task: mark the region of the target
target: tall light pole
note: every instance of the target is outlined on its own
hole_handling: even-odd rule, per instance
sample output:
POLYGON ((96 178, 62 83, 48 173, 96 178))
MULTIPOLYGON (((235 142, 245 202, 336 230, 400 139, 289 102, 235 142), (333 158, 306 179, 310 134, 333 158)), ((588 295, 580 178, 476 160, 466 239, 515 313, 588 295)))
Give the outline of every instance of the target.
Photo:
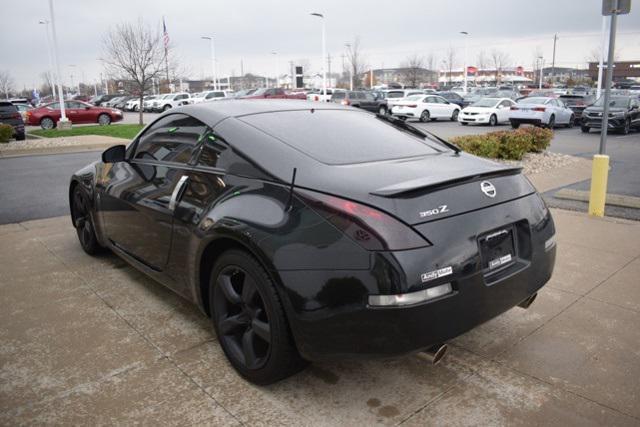
POLYGON ((40 20, 38 24, 42 24, 45 26, 46 38, 47 51, 48 55, 49 71, 48 73, 49 75, 52 92, 52 96, 54 101, 57 96, 56 83, 55 74, 53 68, 53 62, 51 50, 51 44, 49 32, 49 20, 40 20))
POLYGON ((469 34, 469 33, 465 31, 461 31, 460 34, 462 34, 464 37, 465 42, 464 61, 463 71, 464 75, 464 82, 463 91, 466 95, 467 91, 468 80, 467 71, 467 57, 468 45, 467 41, 469 34))
POLYGON ((542 56, 539 56, 538 58, 540 65, 539 87, 540 91, 542 89, 543 73, 544 60, 542 56))
POLYGON ((597 90, 596 97, 600 98, 601 94, 602 82, 604 64, 604 60, 606 48, 606 27, 607 23, 606 20, 606 16, 602 16, 601 40, 601 49, 599 61, 598 71, 598 75, 597 90))
POLYGON ((349 58, 349 62, 350 62, 349 66, 349 70, 350 82, 349 80, 350 86, 350 91, 353 91, 353 68, 351 62, 352 61, 351 44, 349 43, 345 43, 345 47, 348 49, 350 57, 349 58))
POLYGON ((218 90, 216 66, 215 51, 214 40, 213 36, 203 36, 200 38, 205 39, 210 41, 211 60, 212 62, 212 74, 214 90, 218 90))
POLYGON ((274 55, 275 61, 275 87, 279 87, 278 66, 278 60, 277 53, 276 51, 272 51, 271 54, 274 55))
POLYGON ((321 18, 322 22, 322 60, 321 65, 322 63, 323 86, 323 98, 326 99, 326 68, 325 64, 326 58, 326 42, 325 23, 325 19, 323 14, 314 12, 309 15, 315 16, 321 18))
POLYGON ((74 64, 70 64, 68 65, 72 70, 70 74, 71 80, 71 88, 75 90, 77 89, 77 90, 78 95, 80 91, 79 88, 80 82, 78 82, 78 84, 77 88, 75 88, 74 81, 73 68, 74 70, 77 66, 74 64))
POLYGON ((67 127, 67 123, 71 124, 66 116, 65 109, 64 100, 61 82, 61 75, 58 51, 57 37, 56 32, 54 12, 53 4, 53 0, 49 0, 49 4, 50 20, 52 28, 52 33, 54 52, 54 60, 56 69, 58 89, 58 93, 61 113, 61 117, 59 122, 63 124, 61 128, 67 127))

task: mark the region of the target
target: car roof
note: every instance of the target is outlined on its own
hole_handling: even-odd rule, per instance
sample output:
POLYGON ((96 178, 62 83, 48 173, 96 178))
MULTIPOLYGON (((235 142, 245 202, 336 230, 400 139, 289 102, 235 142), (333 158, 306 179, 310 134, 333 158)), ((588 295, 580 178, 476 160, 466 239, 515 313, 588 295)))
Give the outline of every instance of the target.
POLYGON ((183 112, 193 116, 204 123, 212 127, 223 120, 227 118, 282 111, 321 110, 341 110, 350 109, 350 107, 344 107, 334 103, 321 103, 303 100, 280 100, 270 99, 266 100, 254 99, 235 99, 231 98, 211 103, 204 103, 189 105, 171 109, 169 113, 183 112))

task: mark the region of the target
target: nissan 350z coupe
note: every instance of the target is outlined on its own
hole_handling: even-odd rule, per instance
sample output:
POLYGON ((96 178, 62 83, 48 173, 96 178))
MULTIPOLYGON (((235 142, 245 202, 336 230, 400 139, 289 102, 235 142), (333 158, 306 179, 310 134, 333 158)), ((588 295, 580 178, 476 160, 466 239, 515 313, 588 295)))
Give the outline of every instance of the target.
POLYGON ((374 115, 354 108, 292 100, 233 100, 174 108, 147 126, 128 146, 111 146, 100 159, 72 175, 69 191, 72 221, 84 250, 91 255, 106 247, 140 270, 198 305, 210 318, 226 358, 243 377, 257 384, 269 384, 293 374, 309 361, 353 357, 385 357, 444 348, 442 344, 517 305, 526 307, 552 275, 556 251, 553 220, 543 201, 518 168, 508 167, 461 152, 456 146, 395 119, 374 115))

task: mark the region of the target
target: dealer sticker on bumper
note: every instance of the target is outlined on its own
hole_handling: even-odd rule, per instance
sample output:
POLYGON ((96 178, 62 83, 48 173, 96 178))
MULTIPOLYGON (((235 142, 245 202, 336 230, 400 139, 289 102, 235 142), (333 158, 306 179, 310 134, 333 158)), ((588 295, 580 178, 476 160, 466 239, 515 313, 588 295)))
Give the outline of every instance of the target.
POLYGON ((423 283, 429 281, 442 277, 447 276, 452 274, 452 268, 453 267, 449 266, 440 269, 421 274, 421 280, 423 283))
POLYGON ((489 268, 492 269, 502 265, 505 264, 509 263, 512 259, 512 258, 511 254, 506 254, 508 255, 505 255, 490 261, 489 264, 489 268))

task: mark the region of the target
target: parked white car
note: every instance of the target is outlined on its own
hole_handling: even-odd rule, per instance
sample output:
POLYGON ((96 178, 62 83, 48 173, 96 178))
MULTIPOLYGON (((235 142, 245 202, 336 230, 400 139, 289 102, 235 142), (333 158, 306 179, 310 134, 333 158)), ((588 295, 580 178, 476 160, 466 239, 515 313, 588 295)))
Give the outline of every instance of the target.
POLYGON ((392 115, 403 119, 416 118, 425 123, 430 120, 445 119, 456 121, 460 111, 460 107, 456 104, 451 103, 442 97, 435 95, 412 95, 398 102, 392 109, 392 115))
POLYGON ((324 94, 322 89, 315 90, 307 94, 307 100, 310 101, 330 102, 333 94, 336 92, 345 92, 345 89, 333 88, 326 88, 326 97, 324 94))
MULTIPOLYGON (((125 105, 124 110, 127 111, 139 111, 140 106, 140 102, 139 98, 133 98, 128 101, 125 105)), ((153 95, 143 96, 143 106, 146 101, 152 99, 156 97, 153 95)))
POLYGON ((423 95, 425 94, 424 90, 420 89, 392 89, 383 91, 385 98, 387 102, 387 107, 390 112, 396 104, 397 106, 399 102, 407 99, 407 97, 415 95, 423 95))
POLYGON ((510 108, 517 104, 509 98, 484 98, 466 107, 459 113, 458 120, 461 125, 476 124, 488 124, 492 126, 502 123, 508 123, 510 115, 510 108))
POLYGON ((565 106, 561 100, 548 97, 528 97, 520 100, 516 105, 511 107, 509 116, 509 120, 513 128, 517 128, 522 124, 531 124, 537 126, 543 126, 549 128, 553 128, 558 125, 565 125, 568 127, 573 127, 575 121, 575 117, 573 111, 565 106))
POLYGON ((183 92, 177 93, 167 94, 162 97, 158 99, 154 100, 150 108, 151 111, 158 112, 165 111, 171 108, 186 105, 190 103, 190 97, 189 93, 183 92))
POLYGON ((152 110, 151 109, 154 101, 155 101, 163 97, 163 95, 152 95, 143 101, 143 111, 147 112, 152 110))
POLYGON ((214 90, 212 91, 207 91, 200 93, 198 97, 192 98, 192 103, 194 104, 204 102, 212 101, 216 101, 224 99, 231 98, 232 96, 231 92, 224 90, 214 90))

